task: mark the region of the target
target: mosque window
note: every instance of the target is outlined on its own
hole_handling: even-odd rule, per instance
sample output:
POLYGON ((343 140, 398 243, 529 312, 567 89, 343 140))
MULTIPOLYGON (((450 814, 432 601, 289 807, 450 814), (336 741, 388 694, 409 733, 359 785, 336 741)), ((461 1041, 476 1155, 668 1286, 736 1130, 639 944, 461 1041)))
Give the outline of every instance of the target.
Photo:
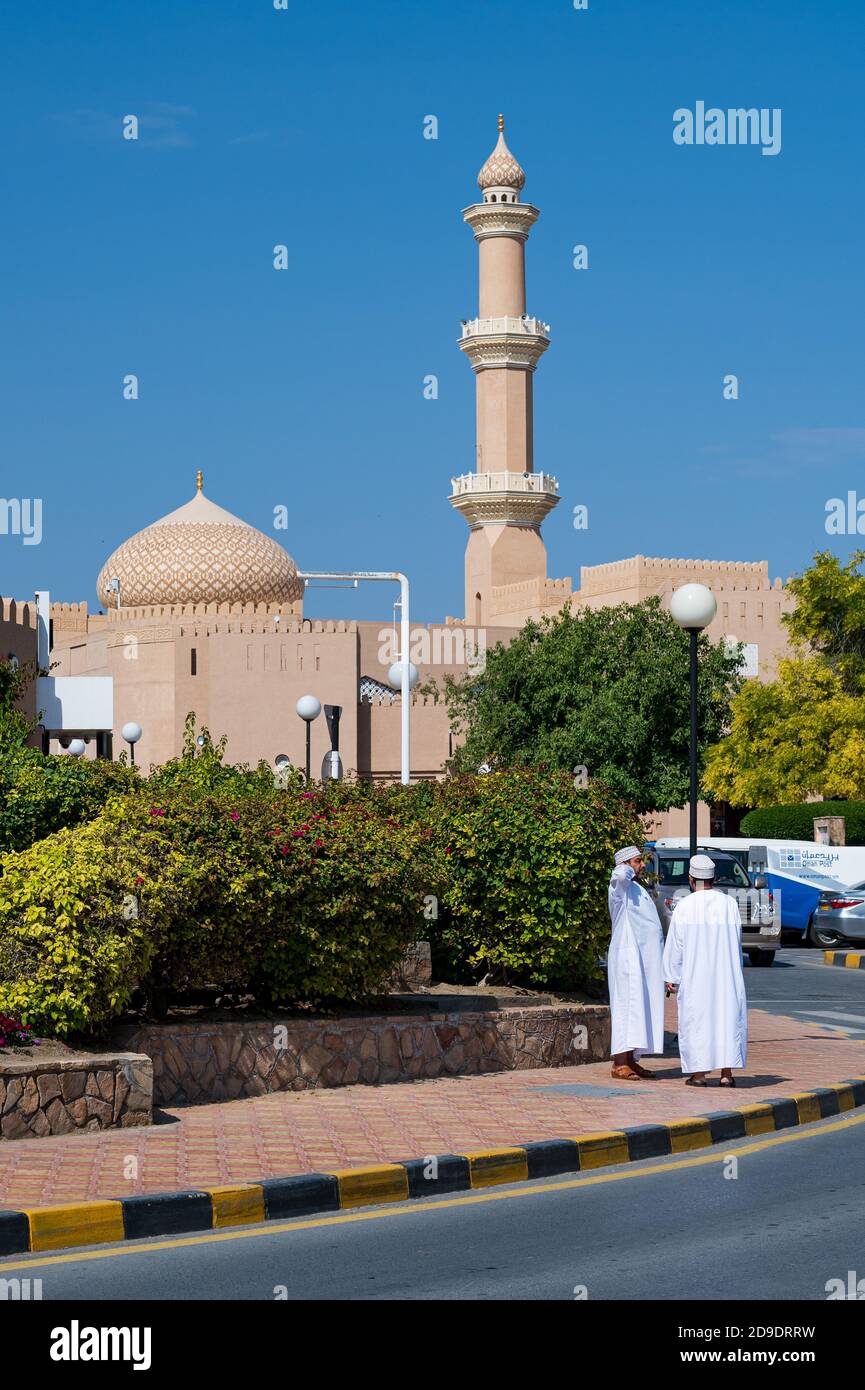
POLYGON ((193 647, 190 653, 190 672, 191 676, 197 676, 197 649, 193 647))

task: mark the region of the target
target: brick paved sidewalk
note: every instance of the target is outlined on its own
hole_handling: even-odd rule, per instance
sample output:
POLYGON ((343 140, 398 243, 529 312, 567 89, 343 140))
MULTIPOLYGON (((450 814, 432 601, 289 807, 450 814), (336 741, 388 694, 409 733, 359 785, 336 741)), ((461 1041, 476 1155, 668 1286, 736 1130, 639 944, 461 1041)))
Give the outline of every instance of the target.
MULTIPOLYGON (((651 1059, 647 1064, 663 1074, 658 1082, 618 1083, 610 1080, 610 1063, 383 1085, 285 1093, 159 1112, 159 1122, 148 1128, 0 1143, 0 1207, 31 1206, 250 1181, 274 1177, 555 1138, 572 1138, 597 1131, 706 1113, 865 1075, 864 1045, 807 1022, 750 1010, 749 1069, 733 1094, 714 1085, 704 1090, 684 1087, 677 1058, 651 1059)), ((668 1003, 667 1027, 675 1031, 675 1012, 668 1003)))

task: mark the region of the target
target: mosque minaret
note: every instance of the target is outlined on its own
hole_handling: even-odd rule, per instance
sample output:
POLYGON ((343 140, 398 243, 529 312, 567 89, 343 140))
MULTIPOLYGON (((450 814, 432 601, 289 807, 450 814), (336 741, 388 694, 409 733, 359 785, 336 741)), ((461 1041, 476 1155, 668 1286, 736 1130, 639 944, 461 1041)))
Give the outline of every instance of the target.
POLYGON ((525 246, 540 210, 519 200, 526 176, 504 141, 504 119, 500 115, 498 143, 477 177, 483 200, 463 210, 463 218, 472 229, 479 248, 479 317, 463 322, 460 343, 476 375, 476 471, 453 479, 450 501, 471 526, 465 561, 465 621, 479 624, 490 620, 493 589, 546 578, 546 550, 540 535, 540 522, 559 500, 557 479, 534 469, 533 432, 533 373, 549 342, 549 325, 526 313, 525 246))
MULTIPOLYGON (((86 756, 122 749, 127 722, 142 728, 135 759, 143 768, 180 755, 188 713, 226 740, 228 759, 253 765, 285 755, 299 768, 305 763, 305 726, 295 713, 298 699, 309 694, 341 709, 340 749, 347 774, 372 782, 400 777, 402 712, 399 695, 390 685, 392 620, 312 619, 303 616, 304 576, 277 536, 258 529, 205 496, 199 470, 194 497, 116 545, 99 572, 97 612, 84 602, 51 604, 43 590, 39 613, 32 602, 0 597, 0 657, 37 662, 51 669, 58 690, 43 721, 43 745, 61 752, 72 736, 85 738, 86 756)), ((571 577, 549 578, 540 524, 559 500, 557 479, 534 467, 532 376, 549 343, 549 325, 526 314, 525 246, 539 209, 519 200, 526 176, 507 146, 500 117, 498 143, 478 176, 482 199, 462 212, 479 245, 479 317, 463 324, 459 345, 475 372, 477 424, 475 469, 453 479, 450 500, 471 527, 465 556, 465 616, 412 628, 413 659, 438 689, 472 669, 478 655, 513 640, 527 622, 556 616, 567 602, 576 610, 634 604, 655 595, 666 608, 677 585, 704 582, 717 595, 718 611, 708 634, 744 643, 749 672, 770 680, 788 647, 783 617, 793 601, 778 579, 771 583, 767 563, 630 556, 582 568, 576 592, 571 577)), ((451 725, 447 702, 416 691, 411 700, 411 778, 440 778, 460 734, 451 725)), ((675 810, 657 818, 656 835, 687 832, 687 812, 675 810)), ((326 719, 317 720, 311 731, 314 768, 331 746, 326 719)), ((310 566, 345 567, 338 554, 304 556, 310 566)), ((37 722, 37 689, 30 686, 24 711, 37 722)), ((292 534, 302 544, 305 516, 292 517, 292 534)), ((702 806, 699 833, 709 832, 709 807, 702 806)))

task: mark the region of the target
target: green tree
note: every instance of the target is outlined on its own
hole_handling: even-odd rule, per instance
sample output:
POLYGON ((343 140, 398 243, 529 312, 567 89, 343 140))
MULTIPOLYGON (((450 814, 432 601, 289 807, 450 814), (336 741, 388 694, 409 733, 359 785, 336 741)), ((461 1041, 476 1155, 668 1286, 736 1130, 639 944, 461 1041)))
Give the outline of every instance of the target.
POLYGON ((844 799, 865 796, 865 576, 861 571, 865 551, 859 550, 845 563, 829 552, 818 552, 809 568, 787 585, 797 604, 784 618, 796 655, 781 662, 774 682, 747 681, 732 702, 728 736, 707 752, 703 783, 706 791, 733 804, 762 807, 819 796, 844 799))
POLYGON ((112 793, 128 789, 137 784, 137 773, 123 764, 67 756, 44 756, 40 749, 29 746, 28 740, 36 727, 17 709, 17 702, 37 671, 33 665, 16 668, 6 662, 0 662, 0 851, 24 849, 49 834, 95 816, 112 793))
POLYGON ((783 617, 793 642, 803 653, 818 656, 839 676, 844 688, 852 692, 859 692, 865 672, 865 576, 861 571, 865 550, 856 550, 845 564, 830 552, 817 552, 811 566, 801 575, 789 580, 787 588, 796 600, 796 608, 783 617))
MULTIPOLYGON (((485 671, 459 681, 447 680, 445 693, 452 725, 466 740, 452 759, 452 770, 476 772, 483 762, 497 767, 540 766, 569 771, 580 766, 641 812, 685 804, 689 788, 689 639, 654 597, 637 604, 613 608, 566 610, 556 617, 528 623, 509 647, 499 644, 487 654, 485 671)), ((728 720, 731 697, 739 687, 739 652, 699 637, 698 712, 701 750, 718 739, 728 720)))
POLYGON ((845 799, 865 796, 865 681, 859 680, 858 689, 850 690, 846 680, 819 656, 781 661, 777 679, 771 683, 749 680, 732 703, 730 732, 707 752, 702 786, 712 795, 738 806, 762 807, 819 796, 845 799))

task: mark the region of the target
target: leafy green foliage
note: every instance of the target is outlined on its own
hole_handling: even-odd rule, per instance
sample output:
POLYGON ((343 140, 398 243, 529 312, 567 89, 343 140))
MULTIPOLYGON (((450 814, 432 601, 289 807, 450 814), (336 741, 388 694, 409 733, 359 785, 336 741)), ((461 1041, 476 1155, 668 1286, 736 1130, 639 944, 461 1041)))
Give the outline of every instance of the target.
POLYGON ((839 557, 829 552, 817 552, 811 568, 788 582, 788 589, 796 601, 795 610, 783 616, 792 640, 806 651, 819 657, 839 679, 844 690, 859 694, 865 679, 865 575, 861 572, 865 551, 857 550, 843 565, 839 557))
POLYGON ((845 840, 847 845, 865 845, 865 801, 838 800, 818 802, 781 804, 751 811, 741 822, 741 834, 751 838, 813 840, 813 818, 827 816, 845 816, 845 840))
MULTIPOLYGON (((446 696, 452 723, 466 739, 452 761, 456 771, 475 771, 485 762, 499 768, 524 765, 571 771, 578 766, 642 812, 684 804, 688 797, 690 730, 689 697, 689 639, 654 597, 639 604, 613 608, 566 610, 555 618, 529 623, 509 646, 498 645, 487 655, 485 672, 447 683, 446 696)), ((698 703, 701 751, 720 736, 727 720, 730 699, 739 686, 737 653, 700 637, 698 703)))
POLYGON ((707 751, 703 785, 708 792, 735 805, 761 807, 794 800, 804 801, 810 795, 857 798, 865 794, 865 679, 855 691, 820 657, 782 660, 775 682, 748 681, 733 702, 728 736, 707 751))
POLYGON ((79 1031, 98 1032, 126 1005, 136 982, 147 967, 154 945, 140 922, 129 914, 129 894, 135 880, 136 846, 122 820, 109 827, 98 819, 90 824, 62 831, 21 852, 4 855, 0 880, 0 1008, 42 1033, 62 1038, 79 1031))
POLYGON ((22 854, 4 856, 0 881, 0 1005, 40 1030, 63 1038, 73 1032, 99 1030, 126 1005, 136 984, 149 993, 210 985, 254 987, 261 1000, 318 1005, 362 1000, 381 987, 419 931, 423 896, 428 890, 427 830, 394 821, 373 797, 343 795, 331 806, 324 792, 275 791, 272 778, 268 794, 235 796, 236 786, 210 792, 174 786, 153 794, 149 784, 129 796, 112 799, 93 822, 45 839, 22 854))
POLYGON ((434 934, 436 950, 456 971, 467 965, 478 974, 492 971, 522 983, 572 987, 598 974, 598 958, 609 942, 607 890, 615 850, 632 841, 640 842, 643 831, 635 812, 598 784, 576 790, 572 776, 519 769, 476 777, 458 777, 441 785, 433 811, 433 829, 442 879, 442 915, 434 934))

